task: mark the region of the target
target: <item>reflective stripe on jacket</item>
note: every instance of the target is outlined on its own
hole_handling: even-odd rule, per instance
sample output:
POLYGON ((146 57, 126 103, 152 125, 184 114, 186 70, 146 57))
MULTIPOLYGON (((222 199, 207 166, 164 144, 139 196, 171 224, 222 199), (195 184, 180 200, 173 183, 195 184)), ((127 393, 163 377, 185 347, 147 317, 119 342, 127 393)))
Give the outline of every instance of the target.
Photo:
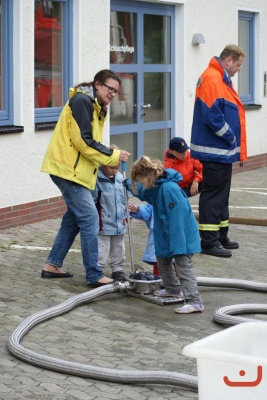
POLYGON ((206 162, 219 162, 227 164, 247 160, 245 113, 243 105, 238 95, 232 85, 217 57, 213 57, 210 62, 208 67, 203 73, 199 79, 197 84, 190 147, 191 151, 191 157, 206 162), (235 136, 237 140, 232 144, 235 136))

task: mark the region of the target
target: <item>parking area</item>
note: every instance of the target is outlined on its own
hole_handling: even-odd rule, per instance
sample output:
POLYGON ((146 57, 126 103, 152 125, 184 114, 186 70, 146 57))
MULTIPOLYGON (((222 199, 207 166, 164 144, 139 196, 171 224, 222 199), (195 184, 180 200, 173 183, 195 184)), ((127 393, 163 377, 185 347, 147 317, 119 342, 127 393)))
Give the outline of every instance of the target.
MULTIPOLYGON (((33 351, 53 357, 106 368, 149 371, 153 370, 179 372, 196 375, 196 360, 182 355, 182 349, 186 345, 225 328, 212 321, 214 311, 222 306, 245 303, 266 303, 266 293, 234 289, 211 288, 201 286, 200 291, 205 307, 205 312, 200 314, 180 315, 174 313, 175 305, 160 306, 125 294, 114 293, 106 295, 74 309, 68 313, 45 322, 32 329, 23 339, 22 344, 33 351)), ((78 237, 65 261, 64 269, 74 273, 73 279, 51 280, 41 279, 40 272, 60 223, 60 218, 32 224, 0 231, 0 369, 0 400, 32 399, 76 400, 130 399, 147 400, 198 399, 197 393, 172 385, 119 384, 73 376, 39 368, 21 361, 10 354, 6 345, 9 336, 24 319, 37 312, 60 303, 87 290, 78 237)), ((263 222, 260 226, 240 223, 230 224, 230 238, 239 242, 240 246, 228 260, 200 254, 194 255, 194 265, 198 277, 209 277, 250 280, 267 283, 267 167, 233 175, 230 203, 230 217, 259 219, 263 222)), ((133 220, 131 225, 135 261, 140 264, 148 233, 146 225, 141 221, 133 220)), ((128 237, 126 233, 127 266, 125 272, 130 272, 128 237)), ((193 209, 197 213, 198 197, 190 199, 193 209)), ((257 318, 266 319, 266 315, 258 315, 257 318)))

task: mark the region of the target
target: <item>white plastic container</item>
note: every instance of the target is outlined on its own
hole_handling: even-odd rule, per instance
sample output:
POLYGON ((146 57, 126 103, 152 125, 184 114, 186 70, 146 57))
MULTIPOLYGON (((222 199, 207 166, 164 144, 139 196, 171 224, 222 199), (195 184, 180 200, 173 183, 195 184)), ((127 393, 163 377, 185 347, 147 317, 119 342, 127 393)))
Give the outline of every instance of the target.
POLYGON ((184 347, 183 352, 185 356, 195 357, 197 361, 198 384, 199 390, 199 400, 267 400, 267 322, 246 322, 231 327, 188 345, 184 347))

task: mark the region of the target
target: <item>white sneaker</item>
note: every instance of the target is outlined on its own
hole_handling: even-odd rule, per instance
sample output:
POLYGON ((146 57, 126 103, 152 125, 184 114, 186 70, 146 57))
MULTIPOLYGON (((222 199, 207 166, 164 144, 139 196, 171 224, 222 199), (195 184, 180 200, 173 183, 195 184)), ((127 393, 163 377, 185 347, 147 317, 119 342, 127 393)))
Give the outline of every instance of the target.
POLYGON ((154 295, 160 297, 172 297, 184 299, 184 296, 182 292, 180 292, 177 294, 171 294, 166 291, 166 289, 162 289, 164 290, 158 290, 154 291, 154 295))
POLYGON ((176 314, 177 313, 186 314, 197 312, 202 312, 204 311, 204 307, 202 303, 199 303, 195 304, 186 304, 182 306, 175 309, 176 314))

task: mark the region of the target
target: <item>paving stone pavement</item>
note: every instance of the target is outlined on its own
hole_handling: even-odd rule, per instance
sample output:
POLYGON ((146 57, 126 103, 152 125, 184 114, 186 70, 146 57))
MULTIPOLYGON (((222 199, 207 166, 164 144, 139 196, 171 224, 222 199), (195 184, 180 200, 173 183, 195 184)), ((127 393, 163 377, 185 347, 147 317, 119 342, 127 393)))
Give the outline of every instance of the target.
MULTIPOLYGON (((225 328, 213 322, 213 311, 223 306, 241 303, 266 303, 266 294, 257 292, 233 289, 211 288, 201 286, 199 289, 205 306, 205 312, 200 314, 180 315, 174 313, 175 305, 162 306, 135 298, 126 294, 114 293, 102 296, 59 317, 46 321, 29 331, 22 341, 22 345, 33 351, 59 358, 102 367, 130 370, 152 370, 180 372, 197 375, 196 360, 182 355, 182 349, 186 345, 225 328)), ((72 248, 79 251, 69 253, 65 261, 64 269, 74 273, 73 279, 51 280, 41 279, 40 272, 60 223, 59 218, 0 231, 0 400, 33 399, 52 400, 101 400, 105 399, 126 400, 147 400, 198 399, 197 393, 173 385, 140 385, 112 383, 79 377, 43 369, 24 362, 11 355, 7 348, 7 342, 10 335, 19 324, 30 315, 63 302, 73 296, 87 291, 78 237, 72 248)), ((267 283, 267 226, 256 226, 240 224, 231 224, 229 237, 240 242, 240 248, 233 251, 233 256, 227 260, 200 254, 193 257, 197 276, 251 280, 267 283)), ((266 219, 267 205, 267 167, 240 173, 233 176, 230 200, 230 211, 232 216, 266 219)), ((133 220, 131 224, 135 262, 140 264, 147 237, 147 228, 142 221, 133 220)), ((127 262, 126 272, 130 272, 128 236, 126 234, 127 262)), ((190 199, 193 209, 197 212, 198 197, 190 199)), ((258 318, 265 320, 266 316, 258 314, 258 318)), ((110 272, 107 268, 106 275, 110 276, 110 272)))

